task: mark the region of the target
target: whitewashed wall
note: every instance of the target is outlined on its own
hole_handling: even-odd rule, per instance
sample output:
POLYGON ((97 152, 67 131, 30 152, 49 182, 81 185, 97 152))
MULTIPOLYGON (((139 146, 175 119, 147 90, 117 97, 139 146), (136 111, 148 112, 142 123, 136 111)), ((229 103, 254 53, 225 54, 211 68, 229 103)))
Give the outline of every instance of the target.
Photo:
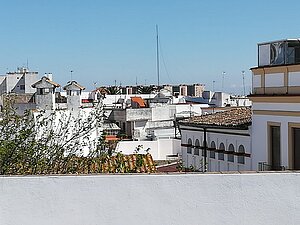
POLYGON ((284 86, 284 73, 275 73, 273 74, 266 74, 265 77, 265 87, 279 87, 284 86))
POLYGON ((181 152, 181 141, 177 139, 157 139, 159 140, 151 141, 122 141, 117 144, 116 149, 117 152, 121 152, 120 151, 124 154, 132 154, 138 145, 142 145, 144 147, 140 150, 139 154, 146 154, 145 150, 149 148, 150 148, 149 152, 152 156, 154 160, 165 160, 167 156, 167 155, 171 155, 178 154, 181 152))
POLYGON ((273 122, 280 123, 280 133, 281 141, 280 139, 281 147, 281 165, 287 167, 288 167, 288 122, 296 123, 300 123, 300 117, 286 116, 281 116, 259 115, 253 115, 252 124, 253 128, 252 137, 252 144, 253 158, 252 163, 253 163, 252 167, 256 170, 259 162, 268 162, 268 157, 267 153, 268 145, 268 135, 267 137, 268 122, 273 122))
MULTIPOLYGON (((292 116, 285 116, 263 115, 256 115, 254 114, 252 118, 252 150, 253 154, 252 161, 252 169, 257 170, 259 162, 268 162, 268 154, 267 156, 268 148, 268 137, 267 133, 268 127, 268 122, 280 123, 280 133, 281 141, 280 139, 281 147, 281 165, 287 167, 288 165, 288 122, 295 123, 300 123, 300 117, 292 116)), ((253 106, 253 110, 267 110, 272 111, 276 110, 281 111, 300 111, 300 103, 254 103, 253 106)))
POLYGON ((265 173, 259 174, 218 174, 130 175, 69 176, 0 177, 0 225, 14 225, 18 224, 27 225, 93 225, 97 224, 110 225, 128 224, 133 225, 196 225, 203 224, 208 225, 212 224, 263 225, 300 224, 300 197, 299 193, 300 179, 300 173, 265 173))
MULTIPOLYGON (((225 144, 225 150, 228 150, 229 145, 233 144, 235 152, 238 152, 238 146, 243 145, 246 153, 251 153, 251 136, 241 136, 244 135, 250 134, 250 130, 213 129, 207 129, 213 131, 218 132, 218 133, 211 132, 207 131, 207 147, 211 147, 211 142, 214 141, 218 150, 221 143, 225 144)), ((208 171, 235 171, 252 170, 251 165, 251 158, 245 156, 245 164, 239 164, 236 156, 234 156, 234 162, 228 162, 228 155, 224 153, 224 160, 218 160, 218 153, 215 153, 215 159, 210 158, 210 151, 207 151, 207 155, 208 171)), ((187 147, 182 146, 182 158, 184 166, 188 168, 192 166, 193 168, 201 170, 202 166, 202 160, 201 149, 199 156, 194 154, 194 148, 192 148, 192 154, 187 154, 187 147)), ((187 130, 182 127, 181 132, 182 136, 181 139, 183 144, 187 144, 189 137, 192 141, 192 143, 194 146, 197 138, 200 142, 200 146, 203 146, 204 135, 202 130, 187 130)))

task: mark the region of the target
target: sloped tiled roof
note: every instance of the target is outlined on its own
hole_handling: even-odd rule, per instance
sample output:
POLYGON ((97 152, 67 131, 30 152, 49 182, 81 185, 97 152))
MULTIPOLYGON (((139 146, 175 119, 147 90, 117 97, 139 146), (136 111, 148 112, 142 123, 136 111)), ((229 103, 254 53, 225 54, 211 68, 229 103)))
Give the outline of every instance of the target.
POLYGON ((48 78, 49 77, 43 76, 40 80, 33 84, 32 85, 33 88, 35 88, 37 84, 41 83, 43 80, 49 83, 55 87, 59 87, 61 86, 48 78))
POLYGON ((131 97, 131 101, 136 102, 139 106, 140 107, 146 107, 145 101, 140 97, 131 97))
POLYGON ((82 90, 83 90, 86 88, 84 87, 79 84, 77 83, 79 82, 73 81, 69 81, 68 84, 63 87, 64 90, 66 90, 66 88, 72 85, 76 86, 77 87, 82 90))
POLYGON ((243 107, 239 108, 235 108, 228 110, 211 114, 199 116, 192 117, 181 121, 179 122, 183 125, 200 126, 217 127, 242 127, 250 125, 252 121, 252 112, 250 107, 243 107))

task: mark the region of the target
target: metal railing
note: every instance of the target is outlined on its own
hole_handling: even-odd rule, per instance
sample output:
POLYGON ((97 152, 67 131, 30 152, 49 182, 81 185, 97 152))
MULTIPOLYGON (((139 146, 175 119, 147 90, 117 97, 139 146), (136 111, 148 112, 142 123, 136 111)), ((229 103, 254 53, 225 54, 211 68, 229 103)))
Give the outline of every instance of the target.
POLYGON ((282 171, 286 170, 284 166, 270 165, 265 162, 259 162, 258 165, 258 171, 282 171))

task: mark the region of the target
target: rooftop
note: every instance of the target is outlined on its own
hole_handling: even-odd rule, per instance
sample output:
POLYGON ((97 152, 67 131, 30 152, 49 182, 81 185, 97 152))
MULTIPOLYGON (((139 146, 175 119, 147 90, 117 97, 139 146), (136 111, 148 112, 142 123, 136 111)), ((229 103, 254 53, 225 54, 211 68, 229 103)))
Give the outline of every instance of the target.
POLYGON ((244 128, 251 124, 252 118, 252 113, 251 108, 247 107, 240 107, 238 108, 233 108, 229 110, 224 111, 205 115, 192 117, 181 121, 179 122, 183 125, 197 126, 204 127, 218 127, 239 128, 244 128))

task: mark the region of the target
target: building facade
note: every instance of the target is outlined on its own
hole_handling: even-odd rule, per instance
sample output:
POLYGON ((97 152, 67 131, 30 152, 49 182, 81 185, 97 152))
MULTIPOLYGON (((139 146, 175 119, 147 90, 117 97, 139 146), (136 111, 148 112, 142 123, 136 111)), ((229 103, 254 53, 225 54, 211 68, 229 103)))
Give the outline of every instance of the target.
POLYGON ((0 76, 0 94, 6 94, 10 93, 23 94, 35 93, 35 89, 31 86, 34 83, 38 80, 38 72, 32 72, 27 69, 29 68, 25 68, 21 67, 16 69, 18 70, 14 72, 9 72, 4 75, 0 76))
POLYGON ((222 171, 237 171, 252 170, 251 147, 251 109, 246 107, 241 108, 236 108, 225 111, 212 114, 189 118, 182 121, 180 123, 182 150, 183 167, 193 169, 197 171, 207 171, 211 172, 222 171))
POLYGON ((286 169, 300 169, 300 44, 299 39, 289 39, 258 44, 258 66, 252 69, 252 94, 249 96, 253 104, 253 128, 252 137, 253 149, 256 153, 253 157, 253 168, 263 167, 263 169, 281 170, 286 169))

